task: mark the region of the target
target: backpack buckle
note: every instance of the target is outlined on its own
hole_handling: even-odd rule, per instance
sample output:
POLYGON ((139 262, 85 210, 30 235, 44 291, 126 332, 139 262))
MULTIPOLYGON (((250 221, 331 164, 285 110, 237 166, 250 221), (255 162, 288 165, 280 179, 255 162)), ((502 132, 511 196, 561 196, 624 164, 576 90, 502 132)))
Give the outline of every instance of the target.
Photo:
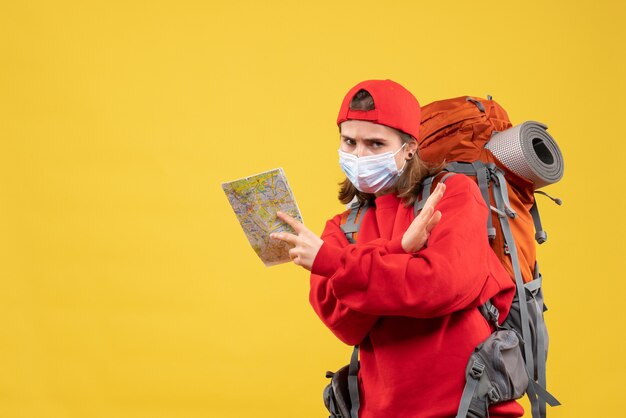
POLYGON ((491 303, 487 310, 490 318, 493 322, 497 324, 499 319, 499 314, 500 316, 499 310, 492 304, 491 303))
POLYGON ((495 387, 493 387, 489 390, 488 394, 489 400, 490 398, 491 403, 496 403, 500 400, 500 396, 498 392, 495 387))
POLYGON ((479 379, 482 375, 485 369, 485 365, 476 360, 475 360, 472 365, 469 373, 471 377, 475 379, 479 379))

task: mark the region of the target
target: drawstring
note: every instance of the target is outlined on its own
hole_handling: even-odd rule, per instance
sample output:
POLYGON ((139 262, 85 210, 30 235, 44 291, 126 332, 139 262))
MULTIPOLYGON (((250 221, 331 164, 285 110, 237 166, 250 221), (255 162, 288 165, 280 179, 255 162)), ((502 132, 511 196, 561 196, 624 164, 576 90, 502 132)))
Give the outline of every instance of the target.
POLYGON ((545 192, 539 190, 535 190, 534 193, 543 195, 547 197, 553 201, 555 203, 560 206, 563 203, 561 199, 559 198, 554 198, 545 192))

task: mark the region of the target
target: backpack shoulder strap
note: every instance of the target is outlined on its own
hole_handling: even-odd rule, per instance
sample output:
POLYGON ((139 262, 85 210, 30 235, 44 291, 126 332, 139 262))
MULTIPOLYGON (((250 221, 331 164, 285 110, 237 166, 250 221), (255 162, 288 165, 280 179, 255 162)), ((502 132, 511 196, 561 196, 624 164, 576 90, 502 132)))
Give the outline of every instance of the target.
POLYGON ((345 418, 358 418, 358 413, 360 406, 360 400, 358 384, 358 373, 360 365, 359 362, 359 346, 355 345, 353 351, 349 367, 348 379, 348 383, 349 395, 351 403, 350 417, 345 418))
MULTIPOLYGON (((475 177, 484 201, 488 208, 493 209, 490 203, 489 189, 490 175, 489 168, 486 164, 479 160, 470 163, 464 162, 451 162, 446 166, 446 170, 452 172, 459 173, 475 177)), ((496 237, 496 229, 494 228, 491 216, 487 217, 487 231, 489 239, 492 240, 496 237)))
POLYGON ((435 186, 439 183, 444 183, 447 179, 455 174, 454 172, 449 172, 445 170, 437 174, 426 178, 422 181, 421 186, 421 193, 419 197, 414 204, 414 216, 417 216, 418 212, 422 210, 427 200, 435 186))
POLYGON ((361 225, 364 216, 368 209, 370 205, 369 201, 367 201, 361 206, 358 202, 352 205, 352 207, 347 211, 346 211, 342 217, 341 224, 340 226, 346 237, 348 241, 352 244, 356 243, 357 235, 361 225))

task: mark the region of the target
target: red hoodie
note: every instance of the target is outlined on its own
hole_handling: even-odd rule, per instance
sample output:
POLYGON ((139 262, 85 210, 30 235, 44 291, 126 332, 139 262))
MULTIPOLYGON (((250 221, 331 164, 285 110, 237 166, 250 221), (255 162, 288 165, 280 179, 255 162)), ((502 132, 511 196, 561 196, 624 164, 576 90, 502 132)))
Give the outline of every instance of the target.
MULTIPOLYGON (((490 247, 485 229, 488 210, 476 184, 466 176, 457 174, 446 181, 446 190, 436 209, 442 212, 441 220, 431 233, 426 247, 415 253, 405 253, 401 245, 402 236, 414 218, 412 207, 405 207, 397 196, 390 194, 377 197, 363 219, 356 244, 349 244, 340 227, 341 214, 329 220, 321 237, 324 242, 313 264, 311 277, 310 302, 321 319, 338 338, 348 345, 360 345, 359 387, 361 403, 359 418, 438 418, 456 416, 465 381, 465 371, 468 359, 476 346, 491 334, 490 326, 476 308, 489 299, 499 308, 501 321, 506 317, 514 292, 514 284, 490 247)), ((491 418, 519 417, 523 415, 523 408, 513 400, 490 408, 491 418)))

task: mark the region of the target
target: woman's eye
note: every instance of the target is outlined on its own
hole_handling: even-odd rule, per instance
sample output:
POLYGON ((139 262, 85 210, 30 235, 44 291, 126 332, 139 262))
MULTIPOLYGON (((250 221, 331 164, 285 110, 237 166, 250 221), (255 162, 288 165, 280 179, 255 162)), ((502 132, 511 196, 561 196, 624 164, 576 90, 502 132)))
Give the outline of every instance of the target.
POLYGON ((344 142, 346 145, 353 146, 355 145, 355 141, 353 139, 345 138, 344 137, 344 142))
POLYGON ((372 144, 373 148, 379 148, 383 146, 384 144, 380 142, 373 142, 372 144))

